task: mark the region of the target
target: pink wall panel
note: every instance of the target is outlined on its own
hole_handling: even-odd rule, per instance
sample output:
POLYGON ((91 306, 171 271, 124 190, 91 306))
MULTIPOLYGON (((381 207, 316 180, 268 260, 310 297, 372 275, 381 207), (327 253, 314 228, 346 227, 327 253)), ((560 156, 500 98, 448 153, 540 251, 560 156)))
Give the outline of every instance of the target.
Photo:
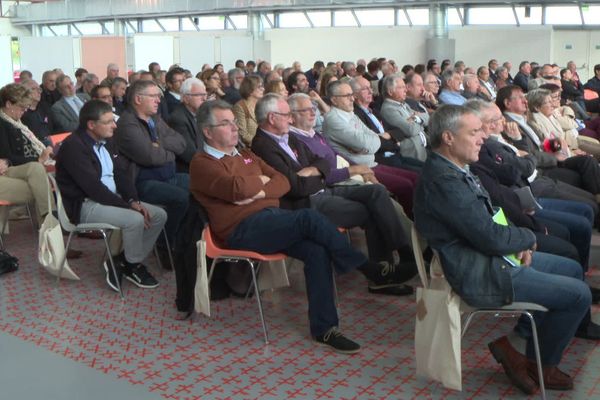
POLYGON ((102 81, 106 76, 106 68, 109 63, 115 63, 120 67, 119 76, 127 78, 126 63, 126 46, 124 37, 91 37, 81 39, 81 53, 82 67, 96 74, 102 81))

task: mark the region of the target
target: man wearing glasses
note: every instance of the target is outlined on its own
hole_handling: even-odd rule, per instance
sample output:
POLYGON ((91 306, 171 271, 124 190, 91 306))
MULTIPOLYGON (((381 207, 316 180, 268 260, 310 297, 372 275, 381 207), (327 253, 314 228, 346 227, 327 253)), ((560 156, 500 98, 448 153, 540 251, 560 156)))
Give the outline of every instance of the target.
POLYGON ((186 146, 184 152, 176 156, 177 171, 187 173, 189 170, 189 164, 197 151, 201 149, 202 145, 201 135, 197 128, 196 114, 200 106, 206 101, 207 95, 206 89, 202 81, 196 78, 188 78, 181 86, 181 103, 175 106, 168 119, 168 125, 185 138, 186 146))
MULTIPOLYGON (((269 253, 281 252, 304 262, 311 336, 316 342, 340 353, 351 354, 360 351, 360 345, 347 338, 337 330, 338 317, 335 305, 332 266, 341 273, 359 269, 369 280, 383 282, 396 277, 380 265, 369 262, 363 254, 352 249, 345 236, 338 232, 336 227, 317 211, 309 209, 291 211, 279 209, 279 199, 291 189, 288 180, 248 149, 237 150, 238 130, 230 104, 218 100, 204 103, 200 108, 197 115, 199 127, 204 137, 204 151, 195 156, 190 165, 190 191, 207 211, 211 229, 217 240, 232 248, 269 253)), ((289 119, 289 113, 271 112, 268 116, 274 124, 285 124, 289 119)))
MULTIPOLYGON (((189 180, 188 174, 176 172, 176 156, 180 155, 185 151, 186 143, 182 135, 173 130, 156 114, 160 103, 162 94, 158 86, 153 81, 138 80, 129 88, 128 107, 119 118, 115 138, 119 151, 129 163, 128 170, 135 182, 140 199, 151 204, 159 205, 165 208, 168 218, 165 228, 170 245, 173 247, 176 234, 187 209, 189 180)), ((158 249, 163 257, 166 253, 166 243, 158 242, 158 249)), ((169 265, 163 262, 163 266, 169 265)))
MULTIPOLYGON (((117 277, 105 266, 107 283, 115 291, 119 291, 122 276, 140 288, 156 288, 159 284, 142 263, 151 250, 167 219, 165 211, 160 208, 141 202, 132 180, 123 167, 123 158, 117 155, 112 140, 115 124, 111 105, 99 100, 92 100, 84 105, 80 113, 78 129, 61 144, 61 151, 57 154, 56 179, 62 195, 65 209, 72 223, 106 223, 121 228, 111 236, 111 242, 122 240, 123 252, 114 258, 117 271, 117 277)), ((119 248, 117 241, 111 249, 119 248)))

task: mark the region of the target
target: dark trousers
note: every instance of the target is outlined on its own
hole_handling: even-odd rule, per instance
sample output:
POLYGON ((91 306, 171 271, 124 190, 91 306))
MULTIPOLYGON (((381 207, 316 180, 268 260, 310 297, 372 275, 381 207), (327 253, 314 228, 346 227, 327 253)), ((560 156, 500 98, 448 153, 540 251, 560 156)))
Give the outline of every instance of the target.
POLYGON ((185 215, 188 206, 189 186, 189 175, 186 173, 176 173, 172 178, 167 181, 149 180, 139 181, 136 186, 140 200, 144 201, 148 203, 164 207, 168 217, 167 221, 165 225, 165 230, 171 246, 175 246, 175 237, 182 220, 185 215))
POLYGON ((367 259, 363 254, 353 249, 345 236, 338 232, 336 226, 321 214, 313 209, 305 209, 292 211, 275 208, 267 208, 248 217, 239 224, 227 240, 227 244, 232 248, 256 251, 262 253, 273 253, 280 252, 304 262, 304 268, 309 310, 310 331, 313 336, 323 335, 331 328, 338 325, 338 317, 334 299, 332 263, 338 273, 348 272, 366 263, 367 259))
POLYGON ((336 226, 345 228, 360 227, 365 228, 369 257, 373 261, 392 260, 392 251, 408 246, 408 240, 403 232, 397 215, 385 187, 381 185, 338 186, 326 189, 323 193, 311 196, 311 206, 323 214, 336 226))
POLYGON ((409 217, 412 216, 414 191, 418 180, 419 175, 415 172, 399 168, 387 166, 388 165, 379 164, 372 168, 377 179, 392 193, 393 193, 398 201, 402 206, 405 212, 409 217))
POLYGON ((544 171, 544 175, 583 189, 593 194, 600 194, 600 168, 597 161, 593 157, 580 155, 567 158, 565 161, 559 162, 558 168, 552 168, 544 171))

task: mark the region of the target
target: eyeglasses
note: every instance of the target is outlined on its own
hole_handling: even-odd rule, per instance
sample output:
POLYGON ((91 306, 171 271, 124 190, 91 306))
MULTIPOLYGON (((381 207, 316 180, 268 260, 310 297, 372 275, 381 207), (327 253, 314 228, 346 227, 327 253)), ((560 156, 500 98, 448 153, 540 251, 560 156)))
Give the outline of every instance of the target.
POLYGON ((232 126, 230 127, 238 127, 238 120, 236 119, 232 120, 224 120, 217 124, 212 125, 208 125, 213 128, 232 126))
POLYGON ((316 113, 317 108, 313 106, 313 107, 306 108, 293 110, 293 112, 300 113, 304 113, 308 112, 312 113, 316 113))
POLYGON ((114 119, 111 118, 110 120, 104 120, 106 121, 100 120, 95 121, 96 123, 104 125, 109 125, 113 123, 114 123, 114 119))
POLYGON ((141 96, 150 97, 156 99, 160 99, 162 98, 162 94, 161 93, 151 94, 139 93, 141 94, 137 94, 141 96))
POLYGON ((278 112, 271 112, 274 114, 288 118, 290 118, 292 113, 290 112, 286 113, 278 112))
POLYGON ((205 98, 207 97, 207 93, 206 92, 204 93, 186 93, 185 95, 193 97, 198 97, 205 98))
POLYGON ((371 92, 372 90, 373 89, 369 86, 365 86, 367 87, 362 87, 358 90, 361 91, 367 91, 371 92))
POLYGON ((436 81, 428 81, 424 83, 426 84, 430 84, 439 85, 439 83, 436 79, 436 81))
POLYGON ((352 93, 347 94, 333 95, 331 96, 333 97, 339 97, 348 99, 353 97, 354 94, 352 93))

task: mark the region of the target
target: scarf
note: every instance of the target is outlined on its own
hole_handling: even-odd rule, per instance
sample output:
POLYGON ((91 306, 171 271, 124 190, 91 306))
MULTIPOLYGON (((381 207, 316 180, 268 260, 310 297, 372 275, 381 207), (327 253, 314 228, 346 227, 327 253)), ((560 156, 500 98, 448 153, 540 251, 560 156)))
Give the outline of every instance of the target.
MULTIPOLYGON (((7 115, 4 111, 0 110, 0 118, 7 122, 14 127, 20 130, 23 136, 32 146, 34 150, 38 156, 47 148, 35 135, 27 126, 20 121, 16 121, 7 115)), ((52 164, 55 162, 50 159, 45 162, 45 164, 52 164)))

